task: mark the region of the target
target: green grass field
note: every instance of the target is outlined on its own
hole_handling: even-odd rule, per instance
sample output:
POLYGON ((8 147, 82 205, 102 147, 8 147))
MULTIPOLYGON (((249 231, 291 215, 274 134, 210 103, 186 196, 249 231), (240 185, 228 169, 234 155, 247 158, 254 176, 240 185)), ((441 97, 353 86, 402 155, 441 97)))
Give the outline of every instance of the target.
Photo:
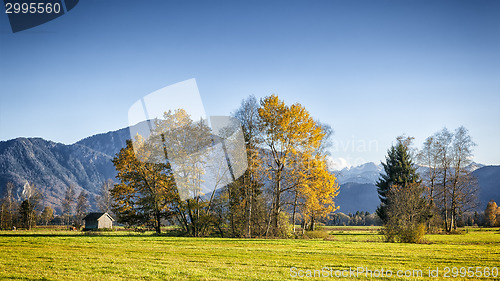
POLYGON ((123 231, 105 232, 94 235, 59 230, 37 229, 30 231, 0 231, 0 280, 294 280, 298 279, 337 280, 500 280, 500 277, 477 278, 476 267, 484 274, 483 267, 500 268, 500 233, 497 229, 471 229, 466 233, 458 235, 426 235, 426 244, 406 244, 384 243, 374 227, 331 227, 327 229, 331 235, 328 240, 229 239, 215 238, 184 238, 160 236, 123 231), (355 274, 358 267, 366 268, 376 275, 381 270, 393 272, 391 277, 377 278, 364 273, 349 277, 336 278, 335 273, 345 275, 351 267, 355 274), (457 278, 453 278, 452 267, 473 267, 474 278, 461 278, 459 270, 457 278), (320 270, 326 267, 328 271, 316 271, 316 278, 294 277, 299 274, 306 275, 307 270, 320 270), (439 278, 428 278, 428 269, 438 269, 439 278), (419 275, 419 269, 424 277, 396 276, 399 269, 401 274, 408 273, 419 275), (450 268, 449 278, 444 277, 446 267, 450 268), (319 272, 330 277, 318 278, 319 272))

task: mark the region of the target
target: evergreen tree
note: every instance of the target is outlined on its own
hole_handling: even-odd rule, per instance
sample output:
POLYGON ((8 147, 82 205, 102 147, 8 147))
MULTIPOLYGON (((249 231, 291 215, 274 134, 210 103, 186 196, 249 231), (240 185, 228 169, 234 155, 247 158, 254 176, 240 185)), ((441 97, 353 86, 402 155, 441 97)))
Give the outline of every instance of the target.
POLYGON ((26 182, 26 184, 24 185, 21 198, 23 200, 19 208, 19 212, 21 219, 21 221, 24 227, 29 230, 35 225, 36 221, 36 213, 40 199, 41 199, 41 194, 36 187, 32 184, 26 182))
POLYGON ((376 212, 383 222, 387 223, 387 208, 390 203, 388 200, 388 193, 391 187, 394 186, 405 188, 411 184, 418 183, 420 179, 413 162, 410 147, 413 138, 409 137, 399 136, 397 139, 397 143, 390 148, 386 157, 386 163, 382 163, 385 173, 381 173, 377 185, 377 189, 381 203, 377 209, 376 212))

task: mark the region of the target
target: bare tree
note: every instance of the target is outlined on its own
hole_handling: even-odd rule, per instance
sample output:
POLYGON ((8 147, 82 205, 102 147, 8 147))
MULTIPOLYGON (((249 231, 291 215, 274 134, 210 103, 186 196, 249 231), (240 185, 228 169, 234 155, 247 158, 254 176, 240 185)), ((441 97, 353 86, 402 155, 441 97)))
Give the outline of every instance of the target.
POLYGON ((81 225, 82 221, 86 214, 89 208, 88 195, 86 191, 82 190, 77 198, 76 211, 76 223, 77 225, 81 225))
POLYGON ((471 163, 472 155, 472 147, 476 145, 468 134, 468 130, 462 126, 455 130, 455 132, 452 144, 452 157, 450 195, 451 207, 450 205, 451 221, 448 231, 451 231, 451 226, 456 230, 457 226, 456 224, 458 216, 462 213, 476 206, 475 201, 476 203, 477 184, 474 177, 467 171, 466 167, 471 163))
POLYGON ((426 139, 424 146, 419 155, 420 163, 428 167, 429 171, 424 177, 425 182, 428 186, 431 201, 440 209, 443 217, 445 230, 449 232, 457 227, 457 218, 464 212, 474 207, 476 202, 477 184, 475 179, 466 168, 470 163, 472 158, 472 148, 475 144, 464 127, 460 127, 453 133, 445 128, 426 139))
POLYGON ((66 190, 64 198, 62 202, 62 207, 63 217, 67 225, 71 224, 70 223, 71 217, 73 214, 73 206, 75 199, 75 189, 74 185, 70 184, 66 190))
POLYGON ((265 211, 258 207, 263 206, 262 189, 262 157, 259 152, 259 136, 260 132, 259 128, 260 120, 258 109, 259 105, 256 98, 253 95, 242 101, 240 107, 232 115, 239 120, 241 124, 245 141, 248 165, 247 169, 243 176, 238 179, 231 187, 239 187, 239 191, 230 193, 234 196, 241 196, 239 201, 243 208, 245 214, 244 225, 245 230, 241 232, 248 238, 251 238, 254 234, 261 235, 260 231, 253 226, 259 224, 256 222, 265 220, 265 211))
POLYGON ((111 194, 111 190, 113 189, 114 185, 114 183, 112 179, 108 179, 102 184, 100 195, 96 196, 97 206, 100 211, 105 212, 111 213, 112 211, 113 198, 111 194))
POLYGON ((14 185, 12 182, 8 182, 6 186, 5 194, 1 201, 1 205, 0 222, 1 220, 0 229, 12 229, 15 224, 15 220, 17 208, 18 204, 14 197, 14 185))

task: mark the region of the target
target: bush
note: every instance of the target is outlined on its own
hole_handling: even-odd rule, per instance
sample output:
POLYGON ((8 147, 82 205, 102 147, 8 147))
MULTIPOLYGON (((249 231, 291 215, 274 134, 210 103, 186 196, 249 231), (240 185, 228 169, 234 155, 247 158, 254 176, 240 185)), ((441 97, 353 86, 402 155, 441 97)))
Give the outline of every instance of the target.
POLYGON ((413 243, 419 243, 423 241, 423 238, 426 232, 426 228, 423 223, 418 225, 410 225, 406 227, 395 227, 387 225, 382 229, 382 233, 384 237, 387 242, 413 243))
POLYGON ((287 212, 281 212, 278 217, 278 226, 277 237, 284 238, 289 238, 293 237, 292 228, 293 227, 291 223, 290 222, 290 218, 287 212))
POLYGON ((387 199, 390 204, 387 208, 387 220, 383 228, 383 233, 387 242, 392 242, 413 243, 417 243, 421 242, 426 232, 426 224, 432 216, 432 212, 431 209, 422 195, 423 193, 423 188, 417 184, 411 184, 405 187, 392 186, 388 193, 387 199))

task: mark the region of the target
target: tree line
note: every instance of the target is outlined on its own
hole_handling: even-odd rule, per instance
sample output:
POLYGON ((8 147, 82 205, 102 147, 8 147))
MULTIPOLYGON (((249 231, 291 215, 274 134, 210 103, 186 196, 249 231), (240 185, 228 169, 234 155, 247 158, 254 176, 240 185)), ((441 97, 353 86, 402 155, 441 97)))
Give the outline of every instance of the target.
POLYGON ((219 235, 225 237, 282 237, 314 229, 317 222, 336 210, 334 199, 338 192, 338 185, 334 175, 328 170, 326 156, 332 130, 329 126, 313 119, 305 108, 299 104, 287 105, 274 94, 258 101, 252 96, 242 101, 241 105, 231 116, 239 126, 224 128, 214 132, 204 120, 195 121, 182 109, 165 112, 162 119, 153 120, 151 135, 145 137, 138 135, 125 146, 112 161, 118 172, 118 182, 111 191, 114 201, 113 209, 119 222, 130 226, 149 227, 161 234, 161 225, 178 225, 185 234, 193 236, 219 235), (241 129, 244 141, 243 152, 229 142, 223 143, 223 156, 219 162, 212 160, 217 144, 230 139, 235 130, 241 129), (228 155, 235 155, 242 152, 246 157, 234 159, 227 165, 228 155), (243 174, 236 178, 234 174, 238 167, 245 167, 243 174))
MULTIPOLYGON (((30 229, 37 225, 65 225, 77 228, 81 227, 83 223, 83 219, 87 214, 90 209, 89 198, 89 194, 83 189, 76 195, 76 185, 69 185, 65 191, 64 196, 61 201, 62 212, 58 215, 51 206, 43 206, 43 195, 33 183, 26 182, 21 191, 20 194, 16 194, 16 188, 12 182, 8 182, 4 193, 0 200, 0 229, 7 230, 14 230, 19 228, 30 229)), ((109 179, 102 184, 100 193, 95 199, 98 209, 103 212, 111 212, 112 197, 110 192, 114 184, 113 180, 109 179)))
MULTIPOLYGON (((112 161, 117 171, 118 184, 109 179, 103 183, 100 195, 96 197, 97 207, 104 212, 114 213, 118 222, 128 227, 151 228, 160 234, 164 225, 176 225, 184 235, 197 236, 218 235, 224 237, 281 237, 298 236, 309 230, 314 230, 318 222, 333 225, 383 225, 383 233, 388 241, 419 242, 425 233, 442 230, 449 233, 464 225, 499 226, 500 209, 491 201, 483 213, 471 212, 477 205, 477 184, 467 167, 471 162, 474 143, 464 126, 452 132, 445 128, 427 138, 420 150, 414 149, 411 137, 400 136, 389 149, 383 166, 384 170, 376 184, 381 203, 374 214, 359 212, 352 214, 334 213, 338 208, 333 201, 340 191, 335 176, 328 168, 326 159, 333 131, 330 126, 313 119, 301 104, 287 105, 274 94, 258 101, 253 95, 242 101, 240 107, 217 129, 210 128, 205 120, 194 121, 183 109, 165 112, 163 118, 150 121, 150 136, 137 135, 133 140, 129 140, 112 161), (240 129, 244 142, 242 147, 230 139, 240 129), (231 157, 239 153, 246 157, 231 157)), ((47 224, 57 222, 68 225, 81 226, 83 218, 90 209, 87 192, 82 189, 77 197, 75 186, 69 185, 62 200, 62 213, 56 217, 53 208, 40 206, 42 196, 33 184, 26 183, 20 195, 16 197, 13 184, 9 182, 0 203, 0 228, 5 229, 20 227, 30 229, 37 223, 47 224)))
POLYGON ((436 231, 441 229, 449 233, 457 230, 458 223, 466 213, 477 206, 477 193, 478 189, 476 180, 467 169, 472 160, 472 148, 475 144, 464 127, 459 127, 453 133, 445 128, 426 139, 421 150, 417 152, 412 146, 413 138, 402 136, 397 138, 397 142, 388 150, 385 163, 383 163, 384 171, 377 183, 378 192, 381 203, 377 210, 377 214, 384 223, 384 233, 388 241, 419 242, 427 231, 436 231), (416 163, 423 167, 423 172, 418 174, 416 163))

